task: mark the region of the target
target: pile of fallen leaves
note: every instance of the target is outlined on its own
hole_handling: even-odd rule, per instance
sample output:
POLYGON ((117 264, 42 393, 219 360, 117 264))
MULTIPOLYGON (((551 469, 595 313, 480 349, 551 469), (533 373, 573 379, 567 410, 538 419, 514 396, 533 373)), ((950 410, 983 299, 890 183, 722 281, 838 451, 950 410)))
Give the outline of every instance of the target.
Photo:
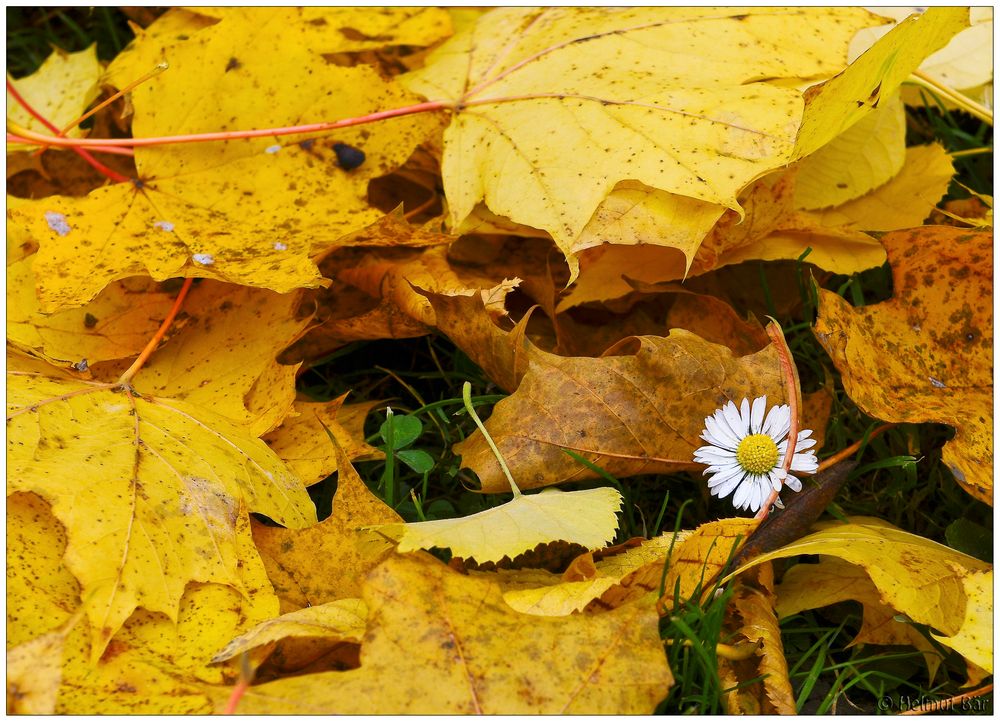
MULTIPOLYGON (((992 245, 989 213, 948 226, 923 226, 953 178, 951 157, 937 144, 906 147, 902 83, 953 39, 985 28, 966 8, 935 8, 894 25, 861 9, 388 9, 201 8, 167 10, 106 68, 89 52, 56 54, 8 96, 7 353, 8 711, 41 713, 494 713, 650 713, 674 685, 658 628, 661 613, 721 576, 733 591, 723 634, 752 652, 718 664, 731 711, 795 712, 778 619, 851 598, 865 606, 859 642, 923 650, 932 677, 941 655, 913 622, 967 660, 969 685, 992 675, 992 566, 871 517, 819 522, 794 541, 726 563, 759 523, 738 517, 612 547, 621 497, 611 487, 567 492, 552 487, 581 479, 703 469, 692 460, 706 418, 730 399, 788 400, 777 345, 739 302, 739 275, 713 275, 745 261, 807 260, 818 271, 849 275, 889 262, 895 283, 891 300, 860 308, 820 289, 815 330, 858 408, 884 422, 945 423, 956 431, 941 453, 961 489, 992 503, 992 245), (297 372, 351 341, 422 336, 443 333, 509 395, 455 451, 488 493, 516 496, 482 515, 409 525, 367 488, 350 463, 379 456, 362 432, 371 404, 296 399, 297 372), (337 472, 333 514, 320 523, 306 488, 337 472), (788 567, 776 585, 771 559, 820 555, 788 567), (76 122, 87 108, 127 87, 85 125, 76 122), (101 173, 69 148, 87 142, 101 173), (234 133, 193 143, 177 136, 234 133), (555 572, 548 561, 577 549, 555 572), (609 323, 584 322, 595 307, 609 323), (427 552, 449 549, 450 565, 427 552)), ((939 74, 936 82, 973 98, 993 77, 989 69, 939 74)), ((807 404, 805 423, 823 440, 823 403, 807 404)))

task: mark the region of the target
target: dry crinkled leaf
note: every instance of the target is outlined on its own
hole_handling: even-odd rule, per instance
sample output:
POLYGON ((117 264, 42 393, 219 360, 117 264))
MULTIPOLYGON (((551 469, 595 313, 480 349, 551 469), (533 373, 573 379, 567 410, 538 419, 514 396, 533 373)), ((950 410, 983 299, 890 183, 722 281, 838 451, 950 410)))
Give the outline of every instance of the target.
POLYGON ((538 494, 516 496, 509 502, 482 512, 459 518, 379 526, 378 531, 398 541, 398 551, 407 552, 420 549, 447 548, 456 556, 482 562, 496 562, 506 556, 512 558, 541 544, 556 541, 568 541, 592 549, 601 548, 613 539, 618 526, 617 514, 623 501, 620 492, 610 487, 567 492, 550 488, 538 494))
POLYGON ((251 687, 240 704, 241 713, 368 714, 650 714, 673 683, 662 649, 655 612, 648 606, 632 605, 602 614, 547 618, 518 614, 504 603, 500 586, 494 581, 460 575, 427 555, 391 556, 367 578, 361 596, 370 611, 368 628, 362 645, 361 668, 347 672, 302 676, 251 687), (389 674, 394 684, 385 685, 389 674))
POLYGON ((842 204, 858 197, 884 184, 897 175, 903 166, 906 153, 905 140, 906 118, 902 102, 897 94, 889 97, 866 116, 838 136, 798 163, 795 179, 794 202, 799 209, 820 209, 842 204))
MULTIPOLYGON (((774 607, 773 572, 770 565, 762 565, 741 578, 742 582, 737 587, 728 610, 728 630, 743 636, 750 642, 759 644, 754 656, 748 659, 736 660, 718 659, 719 673, 723 688, 727 690, 724 695, 730 714, 774 714, 791 715, 796 713, 795 695, 790 680, 781 637, 781 632, 774 607)), ((730 637, 724 629, 723 636, 730 637)))
POLYGON ((842 69, 850 36, 874 22, 874 16, 857 9, 761 9, 733 11, 701 8, 546 8, 503 8, 492 11, 432 54, 425 68, 407 77, 407 86, 430 97, 454 100, 459 107, 445 134, 443 171, 452 224, 457 227, 482 199, 494 213, 550 232, 577 275, 572 246, 600 204, 620 181, 635 180, 646 186, 735 209, 738 190, 763 173, 789 162, 803 105, 799 90, 760 78, 805 79, 828 77, 842 69), (775 52, 773 44, 762 40, 793 31, 798 41, 775 52), (685 57, 684 74, 678 72, 678 56, 685 57))
POLYGON ((360 642, 366 628, 367 608, 361 599, 343 599, 294 611, 265 621, 233 640, 213 657, 212 662, 225 661, 242 653, 290 637, 314 637, 335 638, 339 640, 360 642))
MULTIPOLYGON (((771 345, 756 354, 737 358, 725 347, 710 343, 689 332, 676 328, 666 337, 645 336, 623 341, 598 358, 577 357, 565 358, 539 351, 532 354, 527 372, 514 393, 496 405, 486 426, 519 485, 528 489, 596 476, 593 472, 562 451, 573 450, 617 477, 641 474, 694 469, 693 451, 700 446, 704 419, 729 400, 767 396, 770 404, 782 404, 784 396, 777 353, 771 345)), ((482 434, 478 431, 453 448, 479 477, 484 492, 494 493, 508 490, 508 485, 482 434)))
POLYGON ((847 523, 837 522, 817 524, 819 530, 779 549, 754 558, 742 567, 737 573, 758 564, 775 559, 807 554, 832 556, 863 567, 878 590, 884 603, 918 623, 928 625, 942 634, 937 639, 977 663, 982 659, 982 626, 991 623, 981 615, 989 603, 980 589, 982 577, 969 578, 992 569, 990 565, 931 541, 896 528, 880 520, 853 516, 847 523))
POLYGON ((586 323, 586 311, 578 313, 571 311, 556 316, 560 355, 575 356, 599 355, 605 350, 630 335, 658 335, 671 329, 680 328, 696 334, 707 341, 726 346, 737 356, 752 354, 760 350, 770 342, 764 329, 756 318, 742 318, 731 305, 715 296, 690 292, 678 283, 661 285, 630 281, 634 289, 642 293, 655 294, 658 298, 640 302, 626 313, 611 320, 596 314, 595 326, 586 323))
POLYGON ((91 365, 104 361, 134 357, 144 348, 172 306, 174 294, 168 293, 148 278, 125 279, 109 286, 86 306, 50 314, 41 314, 35 292, 35 279, 32 269, 34 257, 30 256, 7 266, 7 341, 20 349, 57 365, 68 367, 85 359, 91 365))
MULTIPOLYGON (((8 80, 29 105, 56 127, 61 129, 82 115, 93 100, 98 96, 101 67, 97 57, 97 43, 77 53, 68 53, 55 49, 45 60, 36 72, 29 76, 15 80, 8 75, 8 80)), ((27 111, 8 92, 6 110, 7 118, 21 127, 38 133, 49 134, 50 130, 27 111)), ((8 153, 13 150, 34 151, 38 146, 7 144, 8 153)), ((67 132, 68 137, 80 137, 84 134, 77 126, 67 132)))
MULTIPOLYGON (((336 250, 321 261, 320 265, 325 277, 333 279, 332 287, 315 293, 318 324, 282 356, 286 362, 306 358, 319 358, 350 341, 360 339, 407 338, 428 334, 436 323, 433 308, 421 288, 446 295, 483 293, 491 316, 505 317, 504 299, 517 281, 499 282, 479 270, 450 263, 445 246, 453 237, 422 230, 415 237, 427 241, 425 249, 389 248, 372 251, 362 248, 345 248, 336 250)), ((363 234, 355 234, 352 239, 382 246, 382 233, 370 235, 367 229, 363 234)), ((414 237, 401 225, 397 230, 405 237, 414 237)))
POLYGON ((961 485, 976 498, 992 504, 992 329, 992 305, 981 300, 992 295, 992 233, 948 227, 926 226, 885 235, 882 239, 892 267, 894 295, 889 301, 857 309, 835 294, 821 289, 816 335, 841 373, 847 394, 868 414, 887 421, 947 423, 957 429, 954 439, 946 443, 941 455, 961 485))
POLYGON ((360 459, 365 460, 381 458, 382 453, 364 441, 363 426, 369 411, 381 402, 373 401, 343 406, 347 393, 328 402, 295 401, 293 411, 276 429, 262 437, 275 453, 286 462, 295 474, 308 486, 319 482, 337 470, 337 455, 325 432, 324 427, 334 434, 349 460, 360 459))
MULTIPOLYGON (((516 389, 528 367, 528 359, 536 349, 525 340, 526 325, 529 319, 527 315, 509 331, 504 331, 490 319, 489 307, 495 297, 494 293, 450 294, 440 294, 414 288, 428 300, 433 310, 436 327, 458 346, 496 383, 503 389, 509 391, 516 389)), ((502 287, 493 291, 506 292, 502 287)))
POLYGON ((802 157, 816 151, 852 126, 894 93, 927 56, 946 45, 956 34, 968 26, 969 8, 953 7, 935 7, 919 16, 911 16, 896 26, 842 72, 828 82, 811 87, 805 94, 805 109, 795 146, 794 157, 802 157))
POLYGON ((333 447, 338 471, 338 483, 331 516, 319 524, 303 529, 284 529, 253 523, 253 537, 271 581, 280 600, 282 613, 360 595, 362 578, 391 552, 392 545, 374 533, 359 531, 362 526, 402 521, 399 515, 370 492, 346 457, 339 445, 331 443, 324 432, 324 440, 333 447))
POLYGON ((435 246, 421 251, 388 251, 381 253, 368 253, 337 272, 337 278, 350 283, 372 295, 390 300, 404 313, 413 319, 428 326, 436 326, 436 319, 431 304, 423 291, 449 295, 466 295, 480 293, 491 315, 495 317, 505 317, 504 298, 517 284, 517 279, 505 281, 497 285, 473 269, 464 269, 450 264, 445 246, 435 246))
POLYGON ((263 569, 256 555, 240 555, 239 548, 250 535, 246 507, 286 524, 303 527, 316 517, 303 485, 262 442, 215 413, 175 400, 131 395, 121 390, 78 381, 16 355, 8 357, 8 492, 32 491, 48 501, 68 532, 66 564, 81 583, 88 617, 95 634, 93 649, 96 657, 138 605, 174 620, 187 581, 219 582, 248 595, 242 577, 263 569))
POLYGON ((863 608, 862 626, 857 635, 850 644, 905 645, 914 647, 922 652, 928 668, 928 678, 932 681, 941 660, 940 655, 920 632, 912 625, 895 619, 895 611, 883 602, 877 588, 863 568, 834 557, 821 557, 819 564, 796 564, 783 575, 781 583, 775 589, 777 600, 775 611, 780 619, 807 609, 813 609, 849 600, 859 601, 863 608))

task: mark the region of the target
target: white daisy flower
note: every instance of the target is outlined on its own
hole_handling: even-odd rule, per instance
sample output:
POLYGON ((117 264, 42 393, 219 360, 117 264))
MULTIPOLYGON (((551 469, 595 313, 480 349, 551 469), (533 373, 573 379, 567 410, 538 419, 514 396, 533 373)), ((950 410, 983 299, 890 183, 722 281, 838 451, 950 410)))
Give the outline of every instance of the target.
MULTIPOLYGON (((710 444, 695 450, 694 461, 708 465, 704 473, 712 475, 708 482, 711 494, 723 498, 734 492, 733 503, 736 508, 747 509, 757 512, 766 502, 772 490, 779 491, 783 483, 797 492, 802 488, 801 481, 783 470, 791 419, 789 405, 773 406, 765 417, 767 400, 765 395, 751 402, 744 397, 739 408, 731 401, 705 420, 705 430, 700 437, 710 444)), ((814 451, 807 451, 817 444, 810 430, 798 431, 791 467, 792 471, 815 473, 819 465, 814 451)))

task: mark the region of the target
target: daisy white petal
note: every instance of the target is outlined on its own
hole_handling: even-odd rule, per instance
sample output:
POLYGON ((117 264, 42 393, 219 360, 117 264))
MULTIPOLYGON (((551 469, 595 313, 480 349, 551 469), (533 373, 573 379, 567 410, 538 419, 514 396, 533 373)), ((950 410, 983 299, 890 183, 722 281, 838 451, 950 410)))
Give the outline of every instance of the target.
POLYGON ((751 433, 756 434, 761 432, 766 406, 766 396, 762 396, 755 399, 752 404, 749 429, 751 433))
POLYGON ((716 464, 733 462, 735 458, 733 454, 712 446, 698 448, 694 459, 700 463, 716 464))
POLYGON ((804 439, 800 438, 796 446, 796 453, 810 449, 816 445, 816 440, 808 438, 804 439))
POLYGON ((708 417, 705 421, 705 428, 707 433, 717 439, 716 444, 735 452, 740 440, 722 420, 714 417, 708 417))
POLYGON ((771 486, 774 491, 781 491, 784 474, 780 468, 771 471, 768 476, 770 480, 771 486))
POLYGON ((740 408, 741 427, 744 434, 751 433, 750 428, 751 413, 749 400, 745 398, 741 401, 740 408))
POLYGON ((775 437, 773 430, 779 419, 781 414, 782 406, 776 406, 771 408, 766 417, 761 432, 767 434, 773 438, 775 437))
POLYGON ((816 472, 818 468, 818 462, 815 456, 812 452, 807 452, 802 454, 795 453, 792 459, 791 470, 796 471, 810 473, 816 472))
POLYGON ((779 441, 785 438, 788 434, 790 430, 790 424, 791 420, 790 411, 790 407, 783 404, 780 408, 780 414, 775 420, 769 434, 775 441, 779 441))
POLYGON ((749 479, 743 481, 737 488, 733 497, 733 505, 740 508, 746 508, 745 504, 749 500, 752 483, 749 479))
POLYGON ((796 492, 801 491, 802 487, 802 483, 798 478, 793 475, 787 475, 784 484, 789 488, 796 492))
POLYGON ((740 476, 745 472, 738 466, 734 469, 718 473, 709 480, 708 484, 710 488, 721 485, 735 477, 740 476))
POLYGON ((721 499, 732 493, 743 480, 743 473, 734 476, 721 485, 710 489, 712 493, 716 495, 721 499))
POLYGON ((741 421, 739 412, 733 402, 729 401, 722 409, 723 414, 723 418, 738 439, 742 439, 746 434, 746 430, 741 421))

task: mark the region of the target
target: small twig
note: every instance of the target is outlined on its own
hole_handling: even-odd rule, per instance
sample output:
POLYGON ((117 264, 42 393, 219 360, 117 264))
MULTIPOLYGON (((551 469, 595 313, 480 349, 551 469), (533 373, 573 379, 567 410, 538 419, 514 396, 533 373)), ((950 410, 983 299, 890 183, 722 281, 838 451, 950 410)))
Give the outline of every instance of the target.
POLYGON ((254 676, 254 672, 249 663, 249 656, 245 650, 241 653, 240 662, 240 678, 233 690, 222 713, 225 715, 231 715, 235 714, 237 707, 243 696, 251 684, 254 676))
POLYGON ((152 338, 132 365, 122 374, 117 383, 122 386, 128 384, 145 364, 154 352, 172 324, 183 303, 185 298, 193 283, 193 278, 187 278, 184 283, 170 311, 152 338))
MULTIPOLYGON (((62 132, 30 105, 17 90, 9 77, 6 82, 7 92, 32 116, 52 132, 57 134, 57 138, 62 136, 62 132)), ((85 161, 106 177, 117 182, 126 182, 128 178, 109 168, 95 159, 92 155, 82 148, 73 147, 74 152, 81 156, 85 161)), ((20 132, 32 132, 25 129, 19 129, 20 132)))
POLYGON ((8 133, 8 140, 35 144, 83 148, 88 147, 138 147, 187 143, 219 141, 323 132, 348 127, 424 112, 449 109, 453 104, 448 101, 431 101, 341 120, 287 127, 165 136, 142 138, 103 139, 83 138, 63 138, 56 136, 48 136, 24 129, 18 129, 17 134, 8 133))
POLYGON ((989 125, 993 126, 993 115, 992 111, 959 92, 941 83, 923 72, 916 70, 911 75, 911 82, 928 89, 945 99, 949 100, 963 110, 989 125))
POLYGON ((65 126, 59 133, 60 136, 64 136, 71 129, 75 127, 113 102, 142 83, 147 81, 158 75, 168 68, 168 63, 162 62, 156 66, 153 70, 115 93, 92 109, 86 112, 78 118, 65 126))
POLYGON ((822 461, 818 466, 817 473, 822 472, 840 462, 852 456, 866 443, 888 430, 899 425, 895 423, 888 423, 874 429, 868 436, 857 441, 830 457, 822 461))

